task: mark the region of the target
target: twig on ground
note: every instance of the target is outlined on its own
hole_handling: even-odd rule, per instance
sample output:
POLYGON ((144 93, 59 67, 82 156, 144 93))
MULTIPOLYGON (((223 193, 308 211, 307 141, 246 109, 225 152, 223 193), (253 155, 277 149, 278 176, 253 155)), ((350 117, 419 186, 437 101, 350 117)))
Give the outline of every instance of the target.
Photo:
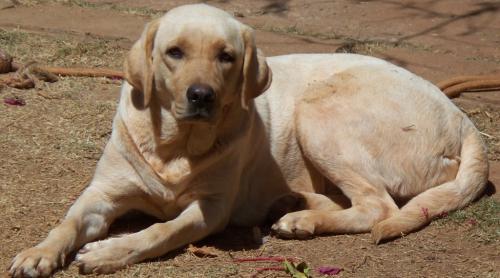
POLYGON ((277 257, 252 257, 250 258, 238 258, 233 260, 233 261, 238 263, 245 262, 281 262, 288 261, 293 262, 297 260, 295 258, 277 257))
POLYGON ((32 111, 12 121, 1 127, 0 126, 0 131, 2 131, 8 127, 16 123, 20 122, 24 120, 33 114, 36 111, 32 111))
POLYGON ((268 271, 283 271, 285 270, 284 267, 280 266, 281 267, 263 267, 257 268, 256 267, 255 272, 251 277, 257 277, 257 275, 263 272, 268 271))
POLYGON ((484 135, 484 136, 489 138, 490 139, 495 139, 495 137, 486 133, 480 131, 479 133, 482 135, 484 135))

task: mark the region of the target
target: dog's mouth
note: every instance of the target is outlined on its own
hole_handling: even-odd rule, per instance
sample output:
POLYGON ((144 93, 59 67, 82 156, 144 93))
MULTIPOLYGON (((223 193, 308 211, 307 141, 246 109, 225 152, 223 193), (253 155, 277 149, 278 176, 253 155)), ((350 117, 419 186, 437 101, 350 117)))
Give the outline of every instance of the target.
POLYGON ((174 109, 172 109, 174 117, 179 121, 186 122, 213 122, 215 117, 215 109, 212 107, 195 107, 190 105, 185 108, 174 105, 174 109))

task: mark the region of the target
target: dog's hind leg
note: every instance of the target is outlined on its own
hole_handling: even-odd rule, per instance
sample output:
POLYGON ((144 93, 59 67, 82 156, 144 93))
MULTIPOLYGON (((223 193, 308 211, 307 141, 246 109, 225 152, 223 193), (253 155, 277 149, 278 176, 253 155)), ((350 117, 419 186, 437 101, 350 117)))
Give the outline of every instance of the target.
MULTIPOLYGON (((355 190, 345 192, 347 196, 351 199, 352 206, 346 209, 331 208, 327 207, 316 209, 305 210, 289 213, 284 216, 272 226, 273 231, 278 235, 285 238, 305 238, 314 235, 332 233, 358 233, 370 231, 374 224, 392 215, 398 211, 398 208, 392 199, 385 191, 377 189, 365 181, 355 173, 347 173, 352 177, 343 179, 341 182, 343 188, 355 188, 355 190)), ((336 181, 341 181, 337 177, 336 181)))
POLYGON ((485 187, 488 175, 488 162, 485 148, 476 129, 468 119, 464 119, 462 123, 462 128, 464 135, 462 142, 461 157, 461 161, 456 178, 453 180, 427 190, 410 200, 400 211, 389 218, 375 225, 372 230, 372 237, 375 243, 379 242, 406 234, 416 230, 424 226, 437 216, 443 213, 461 208, 469 203, 479 196, 485 187))
POLYGON ((366 177, 371 174, 363 160, 369 160, 370 156, 358 146, 362 145, 357 137, 349 136, 350 125, 347 121, 341 121, 343 114, 336 114, 334 105, 330 104, 332 94, 327 91, 318 91, 313 99, 305 101, 297 108, 296 121, 296 130, 300 145, 304 154, 314 167, 318 171, 339 189, 351 202, 350 207, 346 209, 335 210, 331 209, 316 209, 306 210, 290 213, 284 216, 273 226, 273 230, 279 235, 286 237, 305 237, 316 234, 331 233, 357 233, 370 231, 373 225, 391 216, 400 210, 384 187, 383 183, 376 184, 366 177))
MULTIPOLYGON (((314 166, 321 174, 338 187, 351 202, 350 207, 340 206, 331 206, 326 202, 320 202, 321 206, 313 206, 304 210, 288 213, 272 226, 273 231, 279 236, 287 238, 304 238, 313 235, 329 233, 355 233, 368 232, 378 222, 395 214, 399 209, 384 187, 371 184, 361 174, 354 170, 341 160, 335 157, 337 153, 333 150, 325 150, 325 142, 310 140, 301 144, 304 153, 314 166)), ((334 204, 339 202, 331 202, 334 204)))

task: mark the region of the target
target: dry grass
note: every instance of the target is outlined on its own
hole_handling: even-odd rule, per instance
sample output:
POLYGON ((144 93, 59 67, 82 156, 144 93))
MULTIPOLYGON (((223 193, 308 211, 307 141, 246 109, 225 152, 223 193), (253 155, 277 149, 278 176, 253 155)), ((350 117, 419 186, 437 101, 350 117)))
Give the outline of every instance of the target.
POLYGON ((305 29, 296 25, 286 26, 265 25, 261 26, 254 25, 253 28, 260 30, 267 31, 279 34, 298 36, 308 38, 332 41, 339 44, 335 52, 340 53, 354 53, 374 56, 378 56, 383 53, 395 48, 403 48, 414 51, 433 51, 432 47, 420 44, 407 42, 408 41, 400 41, 396 39, 388 40, 390 39, 370 39, 356 38, 345 35, 334 33, 336 32, 318 32, 305 29))
POLYGON ((463 234, 467 239, 471 239, 481 243, 492 244, 500 242, 500 202, 491 197, 484 197, 484 198, 464 209, 453 212, 448 216, 436 222, 436 225, 443 225, 456 226, 457 224, 466 229, 467 232, 463 234))
MULTIPOLYGON (((39 82, 36 89, 28 90, 19 90, 11 88, 4 88, 3 97, 21 97, 28 103, 28 107, 16 108, 2 106, 0 109, 5 110, 4 116, 0 118, 0 128, 7 126, 0 135, 0 140, 4 147, 11 145, 18 146, 33 147, 32 151, 24 149, 23 153, 38 153, 44 149, 46 141, 51 143, 51 154, 69 159, 88 158, 97 159, 109 134, 110 120, 114 112, 116 104, 107 97, 102 97, 100 102, 90 92, 96 92, 100 94, 108 94, 111 90, 118 91, 119 82, 103 79, 61 78, 60 82, 52 83, 39 82), (29 130, 29 138, 12 131, 20 128, 22 130, 29 130), (54 139, 55 134, 66 134, 63 138, 54 139), (51 125, 49 132, 43 130, 44 125, 51 125)), ((0 29, 0 45, 15 57, 19 57, 21 62, 36 61, 45 64, 66 66, 71 65, 83 65, 96 67, 109 66, 115 68, 121 68, 123 57, 125 50, 117 46, 115 42, 101 39, 91 38, 77 39, 63 35, 54 37, 22 32, 18 30, 12 30, 8 31, 0 29)))
POLYGON ((256 29, 282 34, 301 36, 315 38, 325 40, 332 40, 343 39, 343 36, 332 33, 319 32, 307 31, 302 29, 295 25, 289 26, 279 27, 281 26, 275 26, 265 25, 261 27, 257 26, 251 26, 256 29))
POLYGON ((343 42, 336 50, 337 53, 353 53, 365 55, 376 56, 380 56, 381 53, 389 52, 393 49, 398 48, 404 48, 408 50, 415 51, 431 51, 432 48, 421 45, 414 43, 404 42, 406 41, 389 40, 359 39, 355 39, 347 37, 343 39, 343 42))
POLYGON ((14 57, 20 62, 36 61, 45 64, 60 66, 77 66, 75 65, 90 67, 108 67, 118 69, 122 68, 124 54, 128 51, 122 45, 122 40, 111 40, 93 37, 92 36, 78 37, 72 36, 68 34, 51 35, 43 35, 35 33, 30 33, 14 29, 10 30, 0 29, 0 46, 14 57))
MULTIPOLYGON (((22 107, 0 105, 0 197, 2 248, 1 266, 5 267, 13 256, 22 249, 36 244, 56 225, 91 177, 98 159, 109 136, 120 83, 102 78, 62 78, 58 83, 38 83, 36 89, 22 91, 6 87, 0 94, 1 98, 15 96, 25 99, 28 105, 22 107)), ((249 277, 260 264, 235 264, 233 257, 278 256, 297 257, 315 267, 326 265, 336 266, 345 269, 338 277, 417 276, 440 277, 444 273, 451 276, 498 277, 499 223, 499 202, 486 198, 433 224, 419 232, 380 246, 373 245, 368 234, 320 237, 305 241, 283 240, 269 237, 265 228, 266 243, 262 245, 254 244, 251 229, 231 228, 200 243, 221 249, 221 256, 214 258, 198 258, 181 249, 158 259, 135 265, 117 273, 114 277, 249 277), (475 225, 469 225, 469 218, 477 221, 475 225)), ((120 69, 125 50, 119 42, 90 37, 81 38, 63 34, 49 36, 13 30, 0 30, 0 45, 22 61, 36 60, 44 64, 67 65, 108 66, 120 69)), ((499 128, 498 115, 488 109, 477 113, 467 112, 483 132, 497 136, 499 128), (490 121, 486 113, 493 115, 490 121)), ((150 224, 142 215, 125 223, 129 231, 150 224)), ((59 273, 55 277, 78 277, 76 266, 70 266, 59 273)), ((500 148, 495 141, 487 142, 496 154, 500 148)), ((275 277, 276 273, 265 273, 261 276, 275 277)))
POLYGON ((500 112, 496 107, 486 106, 469 109, 462 109, 470 118, 474 123, 478 129, 482 132, 482 136, 488 148, 488 156, 490 160, 500 161, 500 112))
POLYGON ((18 0, 22 5, 29 6, 33 6, 43 4, 53 3, 57 3, 72 7, 78 7, 95 9, 110 10, 118 11, 123 13, 153 18, 161 15, 166 12, 145 7, 129 7, 118 4, 113 3, 109 3, 105 1, 97 1, 91 2, 80 0, 18 0))

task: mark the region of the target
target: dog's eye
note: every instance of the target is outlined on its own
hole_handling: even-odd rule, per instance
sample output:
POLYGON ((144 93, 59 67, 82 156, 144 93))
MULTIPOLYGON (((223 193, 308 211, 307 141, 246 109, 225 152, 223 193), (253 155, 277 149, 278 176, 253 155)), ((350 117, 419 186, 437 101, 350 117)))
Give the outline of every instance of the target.
POLYGON ((184 55, 183 51, 178 47, 171 47, 173 48, 169 48, 166 53, 167 53, 168 56, 174 59, 182 59, 184 55))
POLYGON ((223 62, 224 63, 230 63, 234 62, 235 58, 228 53, 226 52, 221 52, 218 56, 219 61, 223 62))

